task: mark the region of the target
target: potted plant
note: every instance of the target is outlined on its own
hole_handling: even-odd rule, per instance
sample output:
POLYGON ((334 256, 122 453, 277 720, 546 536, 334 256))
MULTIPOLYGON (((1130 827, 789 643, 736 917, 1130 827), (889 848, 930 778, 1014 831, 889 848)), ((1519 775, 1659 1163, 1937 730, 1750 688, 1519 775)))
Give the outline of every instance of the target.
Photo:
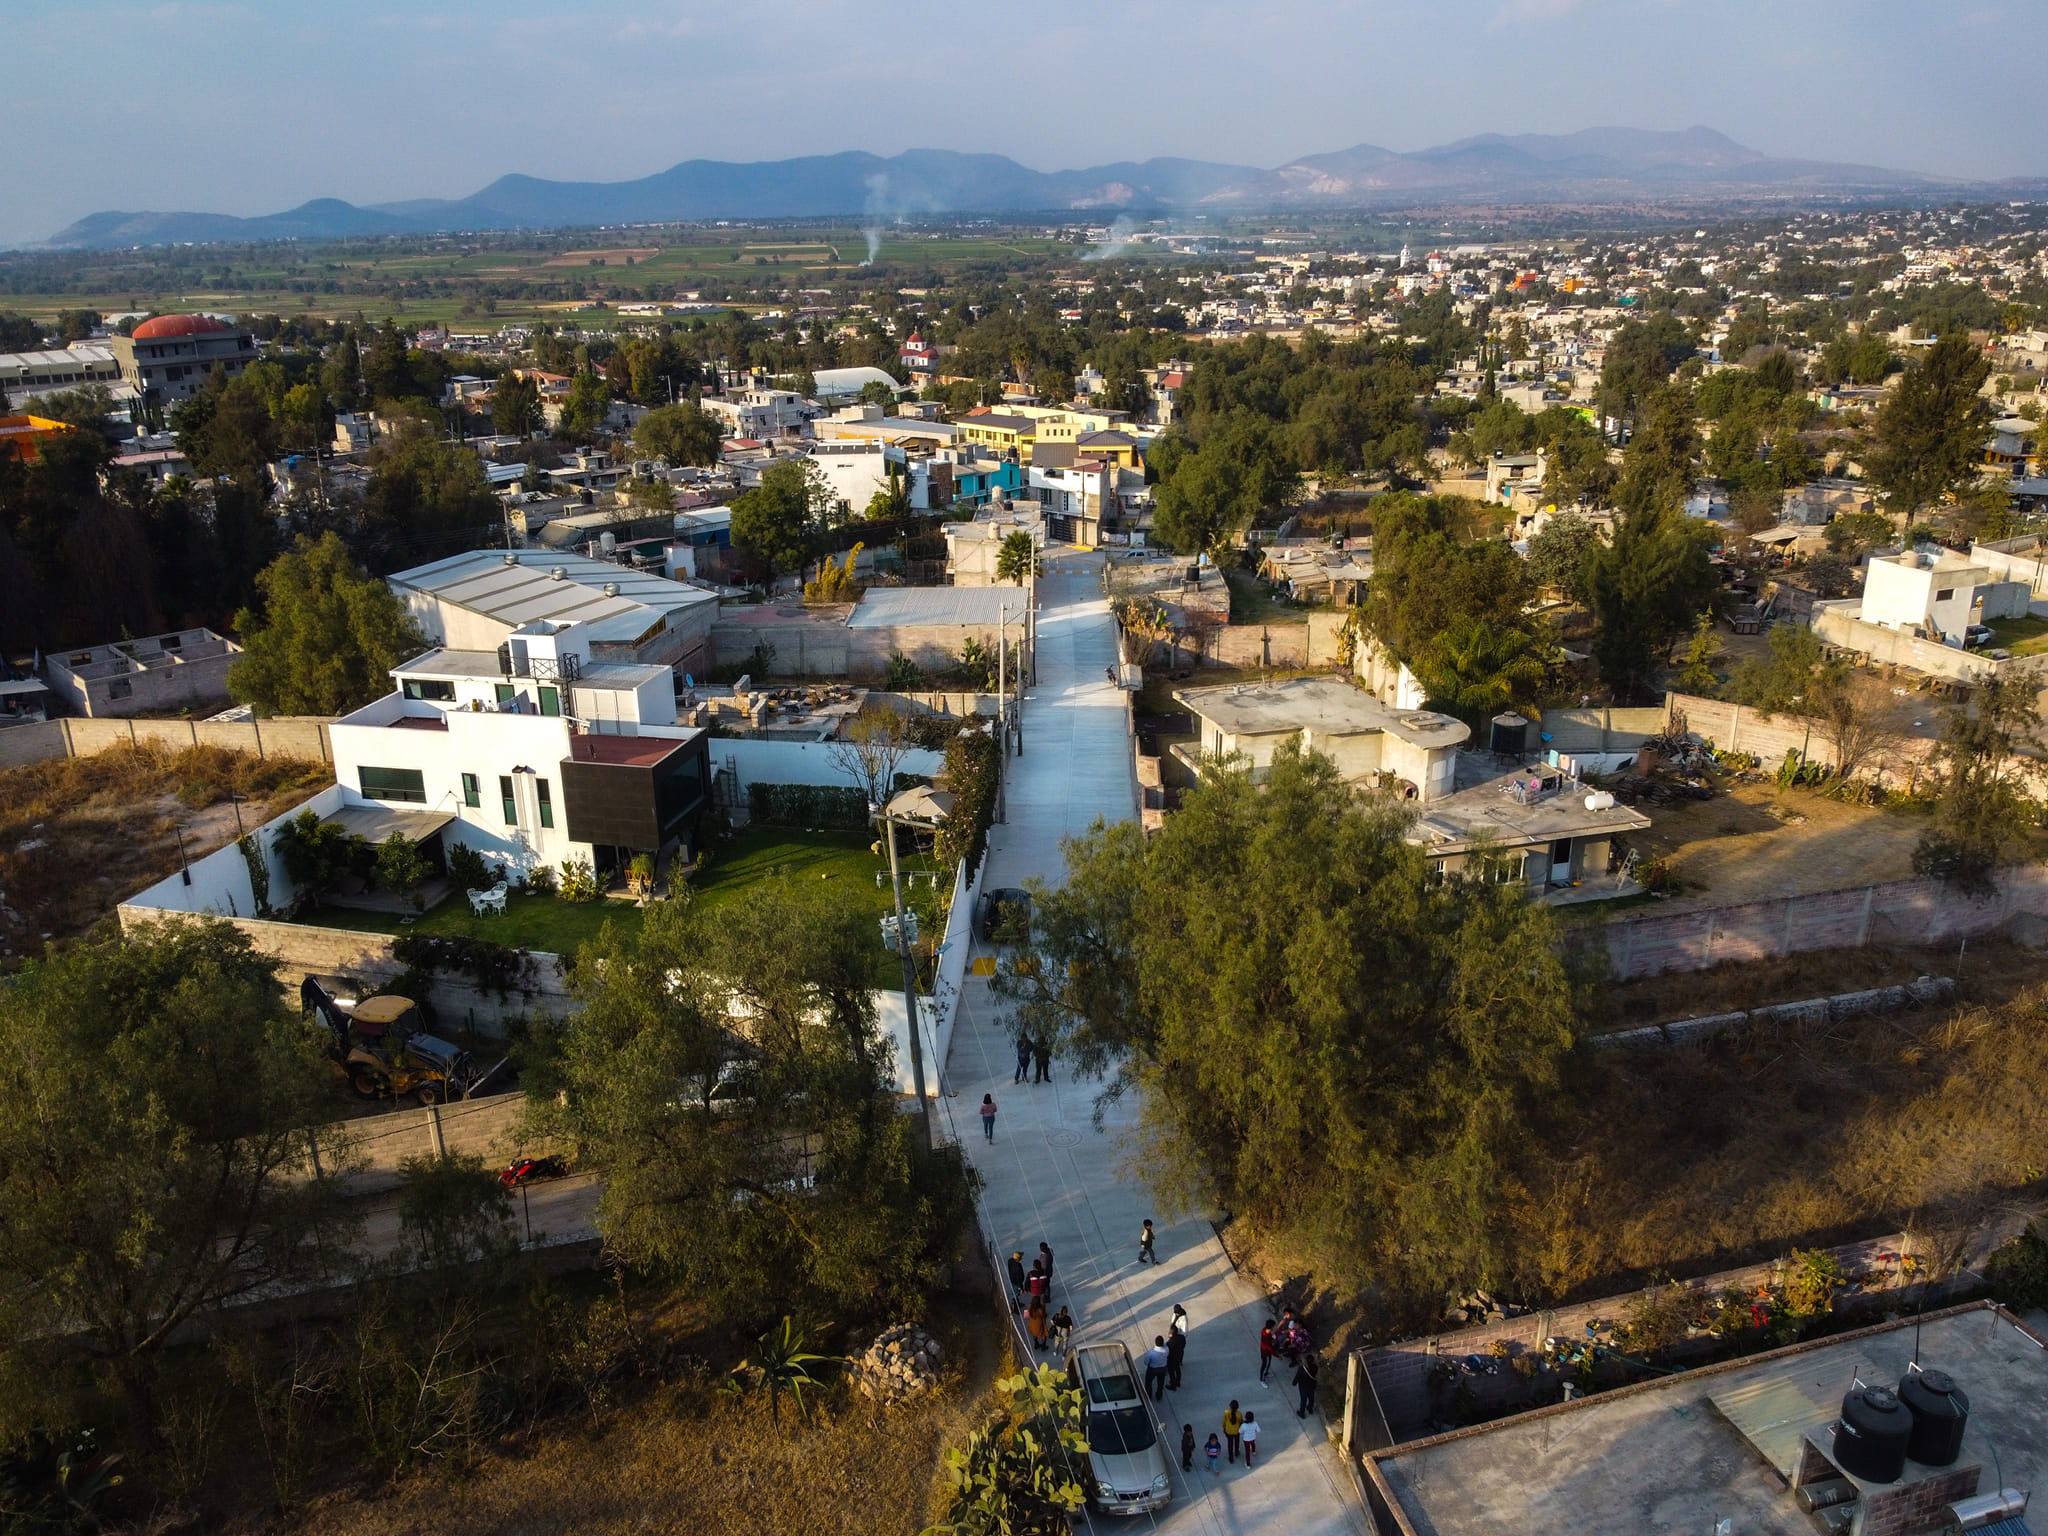
POLYGON ((628 866, 628 887, 635 895, 643 898, 651 894, 654 885, 656 872, 656 860, 654 854, 642 852, 634 855, 628 866))

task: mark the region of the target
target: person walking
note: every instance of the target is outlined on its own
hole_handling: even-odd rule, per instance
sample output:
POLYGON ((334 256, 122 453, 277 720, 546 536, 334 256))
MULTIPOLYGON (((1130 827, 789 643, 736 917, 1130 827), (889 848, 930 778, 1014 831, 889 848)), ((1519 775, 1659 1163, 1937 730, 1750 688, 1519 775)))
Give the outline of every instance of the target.
POLYGON ((1186 1332, 1174 1328, 1167 1334, 1168 1374, 1166 1384, 1169 1390, 1179 1391, 1181 1384, 1182 1366, 1187 1343, 1186 1332))
POLYGON ((1038 1261, 1046 1274, 1049 1298, 1054 1266, 1053 1252, 1048 1244, 1042 1241, 1039 1245, 1038 1261))
POLYGON ((1051 1050, 1050 1044, 1041 1038, 1032 1041, 1032 1053, 1036 1072, 1034 1083, 1050 1083, 1049 1067, 1051 1050))
POLYGON ((1244 1420, 1244 1415, 1237 1400, 1232 1400, 1221 1421, 1228 1450, 1229 1461, 1235 1465, 1240 1449, 1240 1434, 1244 1420))
POLYGON ((1254 1411, 1246 1410, 1240 1432, 1245 1464, 1248 1470, 1253 1464, 1259 1432, 1254 1411))
POLYGON ((1312 1351, 1304 1351, 1300 1356, 1291 1381, 1298 1393, 1297 1418, 1305 1418, 1317 1407, 1318 1367, 1316 1357, 1312 1351))
POLYGON ((992 1144, 993 1138, 993 1129, 997 1113, 997 1107, 991 1094, 985 1094, 979 1111, 982 1120, 985 1136, 985 1141, 992 1144))
POLYGON ((1212 1431, 1208 1436, 1204 1450, 1212 1477, 1219 1474, 1219 1461, 1221 1448, 1216 1434, 1212 1431))
POLYGON ((1049 1303, 1050 1278, 1039 1261, 1034 1261, 1026 1282, 1026 1289, 1033 1300, 1039 1302, 1042 1306, 1049 1303))
POLYGON ((1049 1340, 1049 1321, 1043 1298, 1033 1294, 1026 1314, 1027 1330, 1036 1350, 1042 1351, 1047 1348, 1049 1340))
POLYGON ((1145 1391, 1155 1401, 1159 1401, 1163 1396, 1168 1364, 1168 1350, 1163 1336, 1156 1336, 1154 1346, 1145 1354, 1145 1391))
POLYGON ((1016 1043, 1016 1067, 1013 1079, 1013 1085, 1023 1083, 1032 1063, 1033 1043, 1030 1034, 1020 1031, 1016 1043))
POLYGON ((1023 1255, 1020 1250, 1012 1253, 1007 1262, 1007 1272, 1013 1294, 1013 1311, 1023 1307, 1027 1292, 1027 1276, 1022 1263, 1023 1255))
POLYGON ((1155 1237, 1152 1220, 1148 1218, 1143 1221, 1139 1242, 1139 1262, 1158 1262, 1154 1247, 1155 1237))
POLYGON ((1268 1373, 1275 1353, 1274 1322, 1269 1318, 1262 1328, 1259 1343, 1260 1354, 1259 1371, 1259 1381, 1263 1389, 1268 1386, 1268 1373))
POLYGON ((1071 1338, 1074 1324, 1069 1310, 1064 1304, 1052 1318, 1050 1324, 1052 1347, 1056 1350, 1064 1350, 1071 1338))
POLYGON ((1183 1472, 1192 1472, 1193 1460, 1197 1445, 1195 1434, 1192 1424, 1184 1424, 1181 1440, 1181 1456, 1183 1472))

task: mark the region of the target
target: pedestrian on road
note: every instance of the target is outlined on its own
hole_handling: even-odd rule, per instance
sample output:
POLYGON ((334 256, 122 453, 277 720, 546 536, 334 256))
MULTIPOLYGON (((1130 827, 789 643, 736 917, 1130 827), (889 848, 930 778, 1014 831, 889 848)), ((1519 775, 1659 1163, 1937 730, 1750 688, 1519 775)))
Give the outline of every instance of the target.
POLYGON ((1107 681, 1114 685, 1116 681, 1116 675, 1113 667, 1105 667, 1105 676, 1107 681))
POLYGON ((1164 1336, 1156 1336, 1154 1346, 1145 1354, 1145 1391, 1155 1401, 1162 1399, 1168 1364, 1168 1353, 1164 1336))
POLYGON ((985 1094, 979 1110, 985 1132, 985 1141, 992 1144, 995 1119, 998 1112, 992 1094, 985 1094))
POLYGON ((1303 1351, 1291 1380, 1298 1393, 1297 1418, 1305 1418, 1317 1407, 1318 1366, 1314 1352, 1303 1351))
POLYGON ((1192 1424, 1184 1424, 1181 1442, 1181 1452, 1183 1472, 1192 1472, 1193 1459, 1197 1444, 1194 1430, 1192 1424))
POLYGON ((1022 1263, 1023 1255, 1021 1250, 1013 1253, 1007 1261, 1007 1271, 1013 1295, 1013 1311, 1022 1307, 1025 1301, 1027 1276, 1022 1263))
POLYGON ((1050 1323, 1052 1346, 1055 1350, 1064 1350, 1070 1340, 1074 1324, 1069 1310, 1064 1304, 1053 1317, 1050 1323))
POLYGON ((1184 1332, 1172 1331, 1167 1336, 1168 1370, 1167 1389, 1178 1391, 1181 1385, 1182 1365, 1186 1347, 1187 1337, 1184 1332))
POLYGON ((1244 1453, 1245 1463, 1248 1471, 1253 1464, 1259 1431, 1254 1412, 1246 1410, 1240 1433, 1244 1453))
POLYGON ((1259 1380, 1262 1387, 1268 1386, 1268 1372, 1275 1352, 1274 1323, 1270 1318, 1262 1327, 1259 1344, 1260 1351, 1259 1380))
POLYGON ((1051 1052, 1050 1045, 1043 1038, 1032 1041, 1032 1050, 1036 1073, 1034 1083, 1050 1083, 1049 1067, 1051 1052))
POLYGON ((1027 1328, 1035 1349, 1041 1351, 1047 1348, 1049 1340, 1049 1322, 1043 1298, 1033 1294, 1026 1314, 1027 1328))
POLYGON ((1221 1448, 1216 1434, 1212 1431, 1206 1440, 1205 1451, 1209 1469, 1213 1477, 1219 1474, 1219 1458, 1221 1448))
POLYGON ((1179 1334, 1185 1336, 1189 1329, 1189 1320, 1184 1307, 1179 1304, 1175 1304, 1172 1309, 1172 1315, 1169 1326, 1169 1334, 1179 1334))
POLYGON ((1228 1449, 1229 1460, 1233 1465, 1237 1461, 1240 1448, 1240 1432, 1245 1419, 1237 1400, 1231 1400, 1229 1407, 1223 1417, 1222 1426, 1228 1449))
POLYGON ((1050 1277, 1044 1270, 1041 1262, 1035 1260, 1027 1279, 1026 1288, 1032 1298, 1042 1304, 1049 1302, 1050 1277))
POLYGON ((1054 1267, 1053 1252, 1047 1243, 1042 1241, 1039 1246, 1039 1254, 1038 1261, 1044 1270, 1047 1277, 1049 1297, 1054 1267))
POLYGON ((1139 1243, 1139 1262, 1158 1262, 1154 1248, 1155 1236, 1151 1219, 1147 1218, 1143 1222, 1139 1243))
POLYGON ((1013 1078, 1013 1085, 1022 1084, 1031 1065, 1033 1041, 1028 1033, 1020 1032, 1016 1044, 1016 1068, 1013 1078))

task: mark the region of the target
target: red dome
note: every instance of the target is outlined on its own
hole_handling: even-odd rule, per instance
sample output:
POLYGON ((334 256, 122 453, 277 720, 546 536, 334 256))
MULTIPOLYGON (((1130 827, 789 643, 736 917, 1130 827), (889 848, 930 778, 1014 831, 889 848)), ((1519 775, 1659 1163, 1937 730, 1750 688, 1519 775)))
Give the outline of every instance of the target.
POLYGON ((169 338, 228 331, 229 327, 221 322, 203 315, 186 314, 159 316, 139 324, 131 335, 136 339, 169 338))

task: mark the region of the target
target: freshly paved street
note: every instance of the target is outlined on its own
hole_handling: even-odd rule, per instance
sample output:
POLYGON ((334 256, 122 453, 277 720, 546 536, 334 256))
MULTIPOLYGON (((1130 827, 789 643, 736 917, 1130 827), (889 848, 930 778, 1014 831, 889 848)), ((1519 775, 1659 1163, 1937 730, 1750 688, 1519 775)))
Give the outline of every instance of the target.
MULTIPOLYGON (((1093 1125, 1095 1083, 1071 1081, 1056 1062, 1050 1085, 1013 1085, 1014 1046, 985 978, 969 976, 946 1066, 942 1114, 984 1178, 983 1205, 1002 1253, 1050 1243, 1055 1253, 1054 1303, 1071 1307, 1078 1339, 1121 1337, 1137 1358, 1165 1330, 1175 1302, 1186 1308, 1192 1322, 1181 1390, 1168 1393, 1161 1409, 1176 1483, 1174 1502, 1156 1524, 1169 1531, 1315 1536, 1368 1529, 1341 1462, 1317 1420, 1298 1421, 1284 1363, 1275 1361, 1269 1389, 1258 1383, 1258 1334, 1269 1309, 1262 1287, 1236 1273, 1208 1221, 1199 1214, 1169 1222, 1131 1166, 1132 1107, 1121 1104, 1093 1125), (1262 1429, 1257 1467, 1229 1466, 1212 1478, 1199 1451, 1192 1475, 1179 1471, 1180 1428, 1192 1423, 1200 1445, 1233 1399, 1255 1414, 1262 1429), (1149 1215, 1158 1234, 1158 1265, 1136 1264, 1138 1233, 1149 1215), (993 1144, 984 1144, 977 1112, 983 1093, 993 1093, 999 1109, 993 1144)), ((1026 696, 1022 757, 1009 760, 1006 820, 992 829, 986 886, 1018 885, 1033 875, 1056 884, 1063 876, 1059 840, 1083 833, 1096 819, 1121 820, 1135 815, 1136 791, 1125 700, 1104 674, 1116 661, 1114 624, 1099 582, 1100 556, 1064 554, 1048 551, 1048 575, 1040 581, 1037 686, 1026 696)))

